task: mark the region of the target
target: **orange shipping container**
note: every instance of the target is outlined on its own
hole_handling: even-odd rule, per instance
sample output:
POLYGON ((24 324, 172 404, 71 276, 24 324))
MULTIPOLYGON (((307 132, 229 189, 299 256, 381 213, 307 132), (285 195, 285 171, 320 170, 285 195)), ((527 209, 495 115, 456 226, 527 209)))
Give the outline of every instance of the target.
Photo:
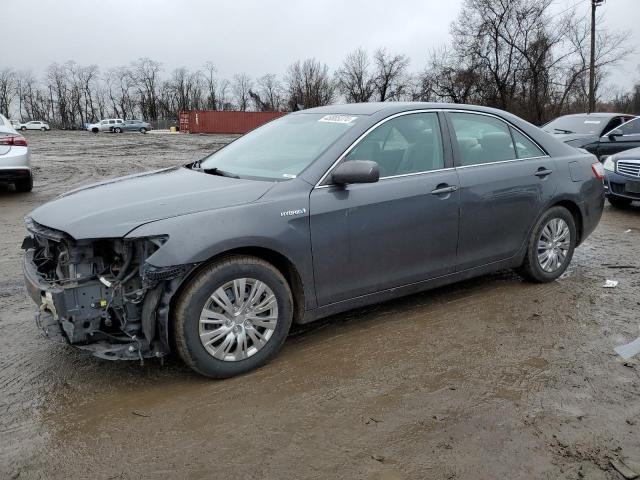
POLYGON ((267 122, 286 114, 286 112, 253 112, 231 111, 189 111, 180 113, 180 131, 194 133, 243 134, 267 122))

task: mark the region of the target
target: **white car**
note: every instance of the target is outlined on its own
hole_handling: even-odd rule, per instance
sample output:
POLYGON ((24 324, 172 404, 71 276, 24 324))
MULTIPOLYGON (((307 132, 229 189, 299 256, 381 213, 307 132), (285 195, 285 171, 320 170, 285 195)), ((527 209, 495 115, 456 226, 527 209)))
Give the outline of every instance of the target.
POLYGON ((17 192, 28 192, 32 190, 33 182, 30 161, 30 156, 26 139, 16 131, 11 122, 0 114, 0 183, 5 184, 13 184, 17 192))
POLYGON ((104 119, 97 123, 91 124, 86 129, 94 133, 103 132, 114 132, 118 133, 122 132, 125 122, 123 119, 104 119))
POLYGON ((32 121, 22 124, 20 124, 20 130, 24 131, 27 130, 36 130, 47 131, 51 129, 48 123, 41 121, 32 121))

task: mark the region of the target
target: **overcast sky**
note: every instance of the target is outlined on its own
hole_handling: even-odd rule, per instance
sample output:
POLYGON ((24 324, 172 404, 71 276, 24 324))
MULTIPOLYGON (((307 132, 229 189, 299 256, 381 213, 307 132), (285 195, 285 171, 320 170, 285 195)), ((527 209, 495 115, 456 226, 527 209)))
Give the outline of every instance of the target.
MULTIPOLYGON (((4 42, 12 42, 1 49, 0 68, 30 69, 39 74, 49 63, 73 60, 81 64, 98 64, 102 70, 145 56, 161 61, 166 71, 178 67, 199 68, 207 61, 214 62, 221 77, 231 77, 234 73, 245 72, 255 77, 268 73, 282 74, 293 60, 315 57, 335 69, 347 53, 360 46, 372 51, 379 46, 410 56, 412 71, 423 68, 428 50, 449 40, 449 25, 458 15, 463 0, 183 0, 3 0, 1 29, 4 42)), ((637 30, 640 13, 640 0, 609 0, 599 11, 605 14, 604 23, 612 30, 637 30)), ((626 88, 640 78, 640 33, 633 33, 629 40, 637 51, 630 60, 616 70, 610 81, 626 88)), ((557 0, 557 12, 577 3, 586 14, 591 0, 557 0)))

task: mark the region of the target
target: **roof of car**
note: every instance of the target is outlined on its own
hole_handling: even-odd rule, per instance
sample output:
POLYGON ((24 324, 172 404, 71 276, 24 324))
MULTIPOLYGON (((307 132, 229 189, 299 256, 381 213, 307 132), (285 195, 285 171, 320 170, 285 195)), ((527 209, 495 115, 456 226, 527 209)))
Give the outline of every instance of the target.
POLYGON ((372 115, 384 111, 390 114, 412 110, 451 108, 455 109, 466 110, 484 111, 488 113, 497 112, 492 108, 474 105, 426 102, 395 102, 374 102, 330 105, 303 110, 293 113, 297 114, 311 113, 330 114, 372 115))
POLYGON ((619 116, 623 116, 634 117, 634 115, 630 114, 619 113, 601 112, 585 113, 587 112, 583 113, 569 114, 561 117, 581 117, 587 116, 605 118, 611 118, 619 116))

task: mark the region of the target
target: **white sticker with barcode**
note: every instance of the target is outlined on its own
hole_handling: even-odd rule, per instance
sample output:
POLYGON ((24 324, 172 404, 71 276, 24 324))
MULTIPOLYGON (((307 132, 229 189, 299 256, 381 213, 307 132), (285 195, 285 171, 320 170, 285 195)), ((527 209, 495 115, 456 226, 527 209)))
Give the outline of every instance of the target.
POLYGON ((335 115, 327 115, 321 118, 319 122, 333 123, 348 124, 352 122, 358 118, 354 116, 344 115, 339 115, 333 114, 335 115))

